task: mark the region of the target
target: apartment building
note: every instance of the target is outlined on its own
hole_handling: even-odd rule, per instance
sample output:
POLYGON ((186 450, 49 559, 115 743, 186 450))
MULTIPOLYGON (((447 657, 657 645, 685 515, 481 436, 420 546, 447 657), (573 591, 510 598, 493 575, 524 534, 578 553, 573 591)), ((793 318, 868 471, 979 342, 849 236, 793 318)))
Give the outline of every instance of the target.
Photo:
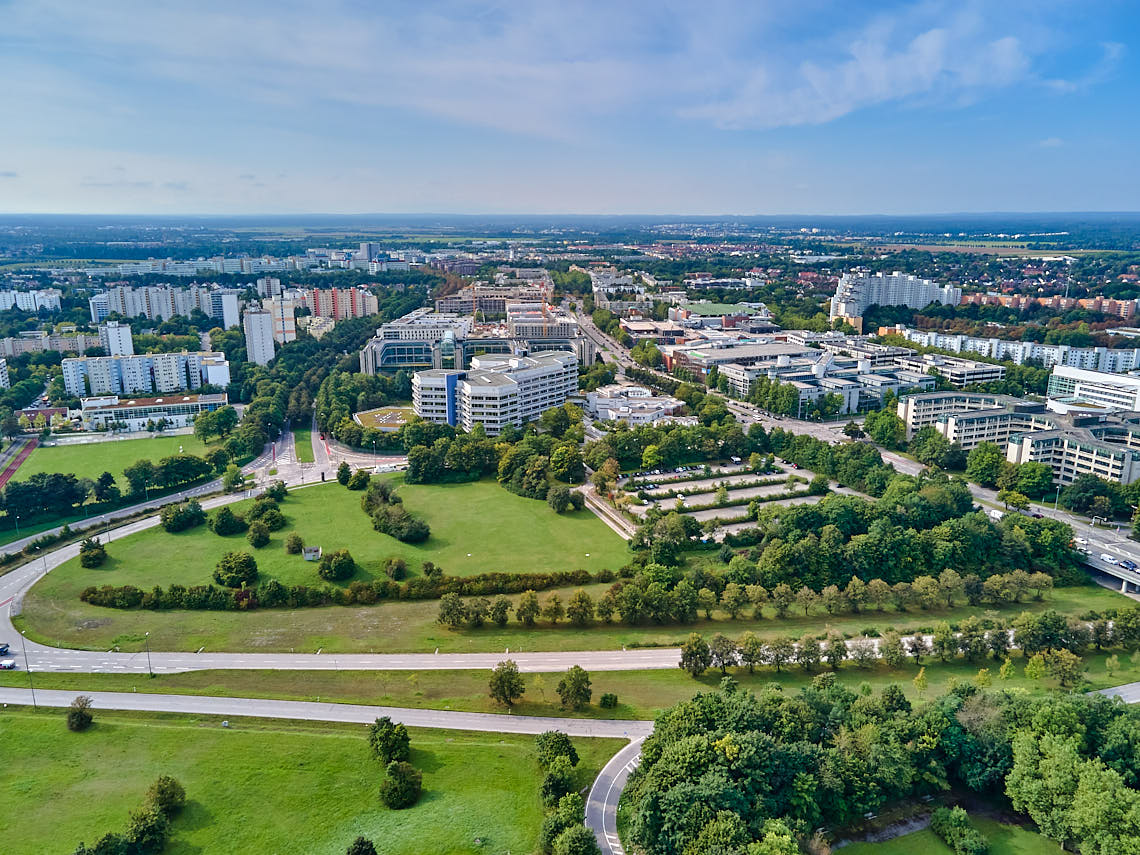
POLYGON ((298 303, 292 299, 280 295, 272 298, 262 299, 262 308, 272 316, 273 338, 277 343, 282 344, 296 340, 297 334, 297 329, 295 313, 298 303))
POLYGON ((987 382, 1004 380, 1006 368, 999 364, 981 362, 962 358, 932 354, 914 354, 912 355, 896 355, 893 359, 894 365, 921 373, 936 372, 954 386, 961 387, 987 382))
POLYGON ((432 370, 417 372, 412 381, 413 408, 420 418, 472 430, 477 423, 483 424, 488 435, 496 436, 509 425, 517 427, 535 420, 546 410, 560 405, 577 392, 578 359, 576 354, 568 352, 547 352, 528 357, 504 356, 481 356, 471 359, 471 368, 464 370, 432 370))
POLYGON ((5 389, 10 388, 10 377, 6 359, 0 357, 0 388, 5 389))
POLYGON ((219 321, 224 328, 236 326, 239 321, 238 311, 240 290, 202 286, 194 284, 184 288, 166 285, 138 287, 124 286, 113 286, 106 291, 88 298, 92 323, 101 323, 113 312, 125 317, 136 317, 141 315, 153 320, 166 320, 176 315, 189 316, 194 309, 198 309, 208 316, 219 321))
POLYGON ((313 315, 332 318, 336 320, 371 316, 378 313, 378 297, 363 288, 332 288, 326 289, 314 288, 304 291, 305 302, 313 315))
POLYGON ((99 342, 106 356, 130 356, 134 354, 132 332, 129 324, 112 321, 98 325, 99 342))
POLYGON ((879 334, 898 334, 919 345, 960 353, 971 352, 1021 365, 1031 360, 1048 369, 1058 365, 1108 373, 1122 373, 1140 368, 1140 348, 1112 349, 1101 347, 1073 347, 1066 345, 1051 345, 1025 341, 1012 341, 995 338, 985 338, 931 331, 924 331, 900 326, 880 328, 879 334))
POLYGON ((243 329, 246 347, 247 361, 263 366, 268 364, 275 356, 274 341, 274 318, 269 312, 263 310, 247 309, 243 316, 243 329))
POLYGON ((840 277, 831 301, 830 318, 852 321, 859 319, 860 323, 854 323, 857 329, 861 326, 861 318, 866 309, 872 305, 904 305, 918 310, 934 302, 946 305, 957 305, 961 298, 961 288, 939 286, 934 282, 898 272, 887 273, 850 272, 840 277))
POLYGON ((68 394, 76 397, 99 396, 153 392, 169 392, 198 388, 203 385, 226 386, 230 381, 229 366, 224 354, 209 352, 184 352, 178 353, 69 358, 61 361, 65 388, 68 394))
POLYGON ((57 288, 22 291, 5 289, 0 291, 0 312, 15 309, 34 314, 42 310, 52 312, 57 312, 61 310, 61 304, 62 292, 57 288))

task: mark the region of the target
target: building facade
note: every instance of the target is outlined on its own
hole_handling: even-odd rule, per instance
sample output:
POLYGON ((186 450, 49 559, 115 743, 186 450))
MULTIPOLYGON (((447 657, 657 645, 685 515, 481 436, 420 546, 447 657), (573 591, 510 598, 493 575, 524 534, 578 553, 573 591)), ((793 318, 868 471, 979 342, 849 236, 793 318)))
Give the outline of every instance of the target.
POLYGON ((939 286, 934 282, 898 272, 888 274, 882 273, 853 272, 843 274, 838 281, 835 293, 831 300, 830 318, 852 320, 861 318, 866 309, 872 305, 892 306, 904 305, 914 309, 920 309, 934 302, 946 305, 957 305, 961 298, 961 288, 939 286))
POLYGON ((179 353, 149 354, 126 356, 86 357, 67 358, 61 361, 65 388, 69 395, 80 398, 153 392, 170 392, 198 388, 203 385, 224 386, 230 383, 229 366, 223 354, 211 352, 183 352, 179 353))
POLYGON ((268 364, 274 357, 274 326, 273 317, 269 312, 258 309, 247 309, 243 316, 243 327, 247 356, 247 361, 263 366, 268 364))
POLYGON ((94 431, 114 428, 132 431, 141 431, 147 428, 148 422, 152 424, 164 418, 170 427, 179 428, 189 426, 200 413, 213 411, 227 405, 227 395, 221 394, 182 395, 153 398, 125 398, 115 395, 83 398, 81 402, 81 421, 84 429, 94 431))
POLYGON ((417 372, 412 381, 413 407, 417 415, 427 420, 448 424, 471 431, 477 423, 482 424, 488 435, 496 436, 509 426, 519 427, 538 418, 545 410, 558 406, 577 393, 578 356, 567 352, 548 352, 529 357, 501 356, 474 357, 468 370, 433 370, 417 372))
POLYGON ((107 356, 129 356, 134 355, 132 332, 129 324, 114 321, 110 321, 99 325, 98 329, 100 345, 107 356))

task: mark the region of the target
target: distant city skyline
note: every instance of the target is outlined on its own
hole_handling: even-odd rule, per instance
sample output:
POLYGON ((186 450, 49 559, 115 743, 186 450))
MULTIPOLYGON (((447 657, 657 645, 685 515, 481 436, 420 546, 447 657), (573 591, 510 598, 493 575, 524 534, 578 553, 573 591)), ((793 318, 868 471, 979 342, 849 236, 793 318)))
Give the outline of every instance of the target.
POLYGON ((816 1, 648 3, 301 2, 76 4, 53 0, 0 3, 0 108, 7 119, 0 140, 0 212, 205 214, 419 212, 514 214, 892 214, 987 211, 1125 211, 1140 208, 1140 169, 1137 165, 1140 9, 1126 2, 883 2, 851 4, 816 1))

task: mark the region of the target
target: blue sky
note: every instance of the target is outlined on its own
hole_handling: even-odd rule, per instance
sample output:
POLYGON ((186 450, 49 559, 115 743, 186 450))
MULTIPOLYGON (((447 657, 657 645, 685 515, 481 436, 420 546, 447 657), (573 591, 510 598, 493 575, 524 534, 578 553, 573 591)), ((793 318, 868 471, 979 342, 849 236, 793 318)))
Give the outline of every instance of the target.
POLYGON ((0 0, 0 212, 189 213, 408 212, 733 214, 1137 210, 1140 206, 1140 9, 1134 1, 826 2, 815 0, 600 2, 337 2, 0 0))

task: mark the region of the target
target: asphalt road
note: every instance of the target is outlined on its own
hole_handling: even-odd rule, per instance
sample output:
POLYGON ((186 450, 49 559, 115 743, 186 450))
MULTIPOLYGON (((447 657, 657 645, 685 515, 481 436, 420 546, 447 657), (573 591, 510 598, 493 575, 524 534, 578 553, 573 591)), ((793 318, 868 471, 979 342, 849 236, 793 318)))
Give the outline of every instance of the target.
POLYGON ((650 727, 643 736, 635 739, 612 758, 601 771, 593 783, 587 799, 585 824, 594 831, 602 855, 624 855, 625 851, 620 841, 617 826, 617 806, 628 778, 640 761, 640 753, 644 736, 652 731, 652 723, 644 722, 650 727))
MULTIPOLYGON (((536 734, 551 730, 560 730, 571 736, 631 739, 642 739, 652 731, 652 722, 638 721, 519 716, 330 703, 163 694, 35 690, 35 701, 40 706, 66 708, 79 693, 92 698, 94 709, 179 713, 228 717, 250 717, 369 724, 379 717, 387 716, 408 726, 503 733, 536 734)), ((32 690, 0 687, 0 703, 31 706, 32 690)))

